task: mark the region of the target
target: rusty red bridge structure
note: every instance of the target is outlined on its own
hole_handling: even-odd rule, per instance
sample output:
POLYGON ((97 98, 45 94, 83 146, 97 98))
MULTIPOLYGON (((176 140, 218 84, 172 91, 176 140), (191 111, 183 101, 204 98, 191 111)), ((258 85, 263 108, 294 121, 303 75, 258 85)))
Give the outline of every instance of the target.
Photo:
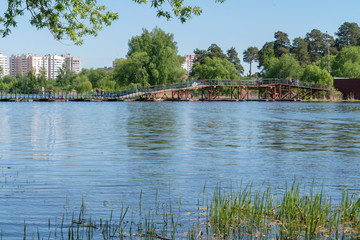
POLYGON ((330 86, 328 86, 295 80, 269 79, 257 79, 253 80, 198 80, 179 83, 174 83, 152 86, 140 87, 111 92, 104 92, 96 93, 92 91, 84 92, 76 91, 0 91, 0 101, 37 101, 41 102, 76 101, 301 101, 320 97, 330 90, 330 86))

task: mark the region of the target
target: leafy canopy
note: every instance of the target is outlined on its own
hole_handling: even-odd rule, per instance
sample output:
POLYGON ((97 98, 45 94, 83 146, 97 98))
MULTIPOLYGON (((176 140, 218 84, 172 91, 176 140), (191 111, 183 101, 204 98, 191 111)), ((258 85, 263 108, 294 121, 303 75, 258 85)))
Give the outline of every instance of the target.
POLYGON ((349 46, 342 48, 342 49, 336 57, 332 65, 333 73, 332 71, 333 76, 341 77, 356 78, 360 78, 360 46, 349 46))
POLYGON ((200 79, 239 79, 240 77, 240 72, 236 69, 234 64, 225 59, 221 59, 216 57, 212 58, 208 57, 205 57, 202 65, 200 62, 196 62, 193 67, 193 73, 200 79))
POLYGON ((129 50, 127 54, 128 59, 117 60, 114 72, 116 81, 118 82, 120 86, 125 86, 134 83, 138 83, 142 85, 152 84, 150 85, 164 84, 181 81, 182 77, 185 73, 185 69, 182 69, 181 64, 185 59, 177 54, 177 44, 174 40, 173 34, 166 33, 157 27, 150 32, 144 28, 142 34, 138 36, 134 36, 129 42, 129 50))
MULTIPOLYGON (((105 5, 99 5, 96 0, 8 0, 8 5, 6 10, 0 14, 0 36, 5 37, 11 33, 11 29, 17 26, 17 17, 23 15, 27 12, 31 14, 30 21, 31 24, 38 29, 48 28, 53 35, 55 39, 59 40, 68 39, 78 45, 82 45, 84 36, 97 36, 98 32, 105 26, 109 26, 114 20, 118 19, 118 14, 112 11, 108 11, 105 5)), ((158 17, 164 17, 169 20, 174 17, 178 18, 183 24, 194 15, 200 15, 202 11, 200 7, 188 5, 184 4, 185 0, 174 0, 170 1, 160 0, 132 0, 133 2, 141 4, 146 4, 150 2, 152 8, 156 9, 158 17)), ((226 0, 215 0, 215 2, 223 3, 226 0)))

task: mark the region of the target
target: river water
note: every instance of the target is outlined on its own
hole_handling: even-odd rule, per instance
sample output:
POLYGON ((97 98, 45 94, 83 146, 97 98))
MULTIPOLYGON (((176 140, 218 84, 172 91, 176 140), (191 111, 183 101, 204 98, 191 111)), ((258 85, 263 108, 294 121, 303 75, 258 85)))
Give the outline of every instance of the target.
POLYGON ((63 214, 78 211, 82 203, 86 201, 87 213, 95 218, 110 216, 111 211, 118 212, 123 204, 136 208, 140 198, 145 207, 153 203, 155 195, 161 200, 181 197, 187 212, 196 207, 198 197, 205 187, 211 189, 218 184, 242 182, 260 189, 270 185, 278 189, 285 188, 285 183, 294 180, 306 185, 313 181, 321 183, 335 198, 343 188, 356 192, 360 190, 360 104, 352 103, 220 102, 165 102, 65 103, 0 103, 0 229, 3 239, 22 239, 24 234, 24 220, 26 224, 26 233, 29 239, 39 231, 44 237, 50 219, 52 225, 60 224, 63 214))

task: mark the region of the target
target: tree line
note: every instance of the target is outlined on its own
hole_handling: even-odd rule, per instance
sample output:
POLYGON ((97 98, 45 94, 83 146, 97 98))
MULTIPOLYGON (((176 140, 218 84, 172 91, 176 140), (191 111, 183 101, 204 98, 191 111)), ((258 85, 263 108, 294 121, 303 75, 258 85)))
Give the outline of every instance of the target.
POLYGON ((312 81, 331 85, 333 77, 337 77, 360 78, 360 28, 357 23, 352 23, 346 22, 340 26, 335 34, 336 38, 315 28, 307 33, 304 38, 298 37, 290 41, 288 34, 278 30, 274 35, 274 41, 266 42, 260 50, 256 47, 250 47, 243 52, 244 62, 248 62, 250 65, 249 75, 252 76, 252 63, 258 62, 257 66, 260 70, 259 75, 265 78, 298 78, 304 81, 312 81))
POLYGON ((305 35, 305 38, 296 38, 291 41, 286 33, 278 31, 274 34, 274 41, 266 42, 260 50, 255 47, 249 47, 243 53, 243 61, 250 64, 249 74, 245 74, 238 52, 233 47, 224 52, 218 45, 212 44, 206 49, 195 49, 193 53, 197 56, 189 77, 181 66, 184 58, 178 54, 177 43, 174 38, 173 34, 165 32, 158 27, 150 31, 144 28, 141 35, 135 36, 130 39, 128 45, 129 49, 125 58, 115 60, 114 70, 108 71, 101 69, 84 69, 78 74, 67 70, 61 69, 56 79, 46 79, 45 72, 36 77, 32 71, 15 77, 7 76, 0 78, 0 90, 39 90, 43 87, 50 90, 66 90, 89 91, 102 88, 106 91, 113 91, 125 89, 131 87, 157 85, 185 81, 189 79, 242 79, 251 77, 272 78, 280 78, 285 79, 292 78, 324 84, 332 84, 333 76, 355 78, 360 78, 360 27, 355 23, 344 22, 336 33, 336 39, 328 34, 315 29, 305 35), (260 71, 255 74, 251 73, 255 62, 260 71))

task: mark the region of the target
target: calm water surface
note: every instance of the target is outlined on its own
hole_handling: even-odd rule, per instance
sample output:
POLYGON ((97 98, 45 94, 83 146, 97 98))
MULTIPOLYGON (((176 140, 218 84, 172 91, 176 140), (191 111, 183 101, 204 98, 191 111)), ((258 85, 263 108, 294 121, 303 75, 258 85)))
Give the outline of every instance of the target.
POLYGON ((4 239, 22 239, 25 219, 28 233, 47 230, 48 219, 59 222, 64 213, 78 211, 83 200, 87 205, 87 213, 95 218, 108 217, 112 210, 116 213, 123 203, 135 209, 138 205, 140 192, 144 206, 153 204, 157 190, 162 201, 169 199, 169 190, 174 199, 181 195, 185 210, 196 208, 197 200, 205 185, 211 189, 218 183, 243 182, 247 184, 251 183, 259 189, 269 185, 283 190, 286 181, 292 181, 295 177, 302 183, 309 184, 314 180, 322 184, 335 198, 341 189, 348 188, 356 192, 360 190, 360 104, 326 103, 260 103, 254 102, 220 103, 199 102, 120 103, 0 103, 0 230, 4 239))

